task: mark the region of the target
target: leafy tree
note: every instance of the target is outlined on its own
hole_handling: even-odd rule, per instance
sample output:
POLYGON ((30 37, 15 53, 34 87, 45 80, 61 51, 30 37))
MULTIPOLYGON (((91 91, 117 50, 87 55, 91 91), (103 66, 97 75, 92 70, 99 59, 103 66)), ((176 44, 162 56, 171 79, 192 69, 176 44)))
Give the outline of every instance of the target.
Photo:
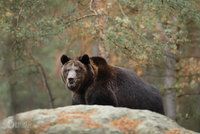
POLYGON ((101 55, 107 58, 111 64, 123 66, 134 69, 141 77, 160 88, 166 102, 167 114, 178 121, 183 125, 197 131, 200 131, 197 123, 191 126, 183 123, 187 120, 198 122, 199 120, 197 112, 199 110, 191 107, 198 107, 199 100, 195 99, 190 101, 184 101, 189 96, 200 96, 199 85, 200 64, 199 57, 200 44, 199 40, 200 6, 198 0, 149 0, 112 0, 108 1, 104 0, 79 0, 75 1, 71 0, 20 0, 10 1, 0 1, 0 29, 1 37, 0 62, 1 78, 0 87, 1 99, 6 104, 0 104, 9 109, 10 105, 14 106, 14 112, 19 112, 40 107, 48 107, 49 101, 54 103, 55 107, 62 106, 70 103, 70 95, 65 90, 59 78, 59 68, 60 70, 59 58, 62 53, 66 53, 70 56, 76 56, 84 53, 88 53, 92 55, 101 55), (48 93, 46 91, 52 91, 52 96, 48 101, 48 93), (183 109, 183 102, 188 104, 188 109, 183 109), (9 96, 10 94, 12 99, 10 101, 9 96))

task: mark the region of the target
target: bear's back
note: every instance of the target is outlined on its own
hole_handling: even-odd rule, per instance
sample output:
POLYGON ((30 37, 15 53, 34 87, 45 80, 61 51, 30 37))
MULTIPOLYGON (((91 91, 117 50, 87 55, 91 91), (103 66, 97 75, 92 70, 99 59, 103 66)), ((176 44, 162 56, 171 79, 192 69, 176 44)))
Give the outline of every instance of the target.
POLYGON ((131 70, 120 67, 113 67, 113 68, 115 71, 115 78, 113 79, 114 85, 117 87, 113 89, 116 95, 118 101, 118 105, 121 107, 125 107, 137 109, 148 109, 154 111, 158 110, 158 112, 161 111, 162 113, 163 109, 162 104, 162 100, 158 90, 146 83, 141 79, 132 71, 131 70))

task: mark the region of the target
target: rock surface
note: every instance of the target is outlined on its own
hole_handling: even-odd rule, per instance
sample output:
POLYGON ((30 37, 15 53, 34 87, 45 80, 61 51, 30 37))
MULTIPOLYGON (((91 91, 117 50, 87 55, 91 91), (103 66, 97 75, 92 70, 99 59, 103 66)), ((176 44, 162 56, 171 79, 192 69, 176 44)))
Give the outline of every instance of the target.
POLYGON ((35 110, 23 113, 17 114, 14 120, 12 116, 7 118, 0 122, 0 134, 13 134, 16 132, 20 134, 28 134, 26 133, 35 134, 75 134, 79 133, 84 134, 111 134, 109 133, 116 134, 197 134, 197 133, 185 129, 181 127, 176 123, 170 119, 162 115, 152 112, 145 110, 135 110, 124 108, 117 108, 110 106, 98 106, 96 105, 92 106, 80 105, 75 106, 69 106, 60 108, 52 109, 43 109, 35 110))

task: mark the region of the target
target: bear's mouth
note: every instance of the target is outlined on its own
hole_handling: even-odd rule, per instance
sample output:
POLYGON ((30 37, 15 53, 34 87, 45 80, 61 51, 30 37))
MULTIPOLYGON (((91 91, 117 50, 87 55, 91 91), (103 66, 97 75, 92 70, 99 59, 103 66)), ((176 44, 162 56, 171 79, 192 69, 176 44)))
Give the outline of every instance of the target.
POLYGON ((74 82, 72 83, 67 83, 67 87, 70 89, 72 89, 76 87, 76 83, 74 82))
POLYGON ((67 83, 67 85, 68 89, 72 91, 76 91, 77 90, 79 86, 78 86, 77 82, 72 82, 74 83, 70 82, 72 83, 67 83))
POLYGON ((75 87, 76 85, 76 80, 72 78, 69 78, 65 81, 68 83, 66 83, 68 88, 70 89, 75 87))
POLYGON ((80 79, 76 79, 73 81, 68 82, 70 81, 66 81, 66 87, 70 90, 74 92, 78 91, 78 90, 80 87, 80 79))

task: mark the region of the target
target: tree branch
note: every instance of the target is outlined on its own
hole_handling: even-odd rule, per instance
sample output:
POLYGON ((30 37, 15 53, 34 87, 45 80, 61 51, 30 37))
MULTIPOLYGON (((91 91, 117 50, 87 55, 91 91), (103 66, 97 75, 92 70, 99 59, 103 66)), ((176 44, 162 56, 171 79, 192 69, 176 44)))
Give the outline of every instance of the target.
POLYGON ((199 96, 200 95, 200 91, 192 91, 194 92, 189 91, 191 92, 181 93, 176 96, 179 98, 186 96, 191 96, 198 95, 199 96))
POLYGON ((93 9, 93 6, 92 8, 94 0, 90 0, 90 6, 89 4, 90 10, 91 11, 96 15, 97 15, 97 13, 95 9, 93 9))
POLYGON ((43 81, 44 85, 45 86, 47 90, 49 95, 49 99, 51 107, 51 108, 55 108, 54 101, 55 100, 52 95, 49 85, 47 81, 47 77, 44 69, 42 65, 38 62, 37 64, 37 68, 38 68, 42 76, 43 81))
POLYGON ((24 0, 22 0, 21 3, 19 12, 17 16, 17 26, 18 26, 21 15, 23 10, 24 4, 24 0))
POLYGON ((48 83, 46 74, 44 69, 42 65, 30 54, 29 55, 29 56, 34 64, 35 64, 40 73, 41 74, 43 83, 47 90, 49 97, 49 101, 51 108, 54 108, 55 107, 54 102, 55 99, 54 99, 52 94, 48 83))
POLYGON ((70 23, 79 21, 87 18, 97 16, 97 14, 86 14, 88 15, 81 16, 81 17, 70 20, 64 23, 65 25, 69 25, 70 23))
POLYGON ((123 16, 127 17, 127 16, 124 12, 122 7, 119 1, 119 0, 117 2, 121 12, 123 16))

